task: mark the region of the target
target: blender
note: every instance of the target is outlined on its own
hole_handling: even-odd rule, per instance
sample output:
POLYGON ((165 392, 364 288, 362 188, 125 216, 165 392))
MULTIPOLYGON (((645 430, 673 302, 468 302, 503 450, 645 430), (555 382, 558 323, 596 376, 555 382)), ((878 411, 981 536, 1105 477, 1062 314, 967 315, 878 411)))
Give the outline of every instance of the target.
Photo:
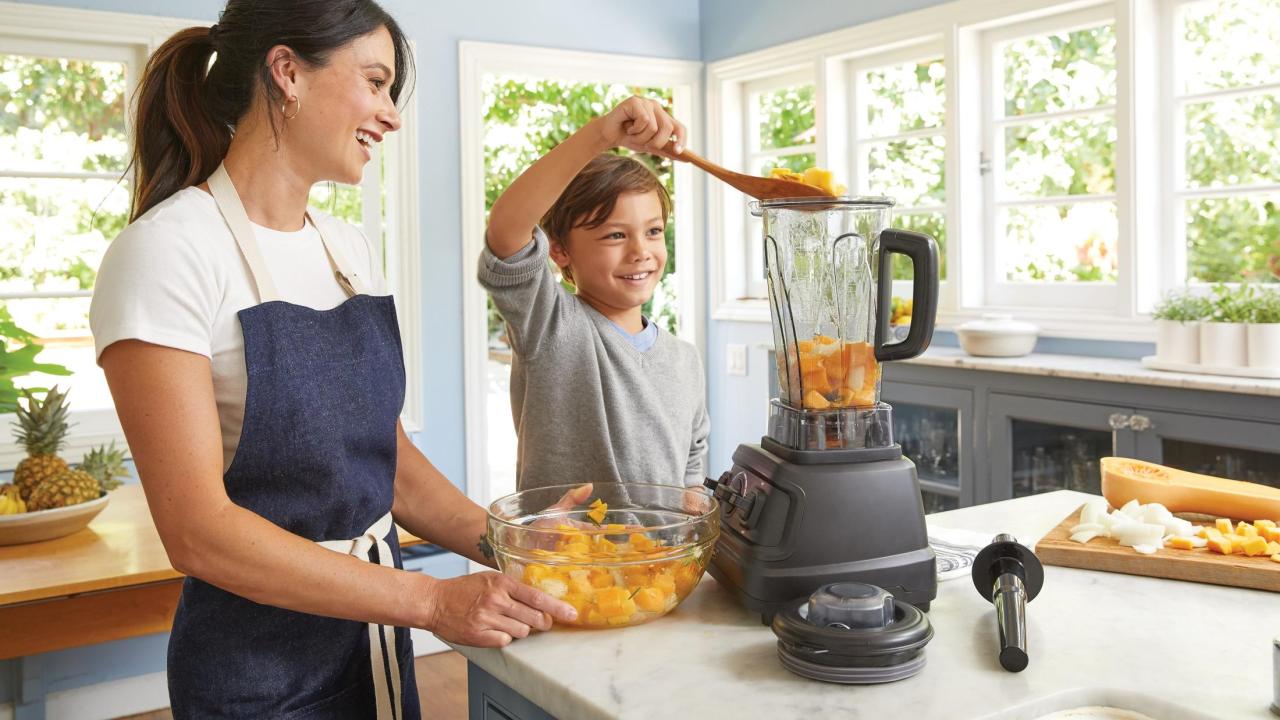
POLYGON ((897 600, 926 611, 936 592, 935 558, 928 542, 916 469, 893 440, 891 406, 880 401, 881 363, 919 356, 931 341, 936 311, 938 275, 936 242, 924 234, 888 227, 894 201, 888 198, 772 198, 751 203, 751 212, 763 219, 766 271, 780 395, 770 401, 767 433, 758 444, 742 444, 734 451, 732 469, 704 483, 721 502, 722 532, 708 572, 768 624, 779 610, 831 583, 861 583, 885 589, 897 600), (897 254, 909 260, 913 269, 911 325, 905 339, 891 343, 892 259, 897 254))

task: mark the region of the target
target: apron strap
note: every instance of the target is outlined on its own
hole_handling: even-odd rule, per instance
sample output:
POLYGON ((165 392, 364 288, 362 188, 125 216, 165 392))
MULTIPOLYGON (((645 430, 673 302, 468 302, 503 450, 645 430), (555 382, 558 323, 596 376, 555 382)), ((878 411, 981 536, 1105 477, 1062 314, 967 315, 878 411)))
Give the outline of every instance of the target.
MULTIPOLYGON (((369 623, 368 628, 370 657, 378 720, 397 720, 402 707, 400 671, 395 643, 393 627, 369 623)), ((389 511, 377 521, 359 537, 349 540, 325 541, 316 543, 327 549, 366 560, 370 560, 370 550, 377 546, 379 564, 388 567, 394 567, 391 550, 385 539, 393 527, 392 515, 389 511)))
POLYGON ((225 168, 225 163, 221 163, 207 181, 211 192, 220 211, 227 223, 239 248, 249 267, 250 273, 257 289, 260 302, 265 303, 281 299, 258 247, 253 231, 243 205, 225 168))
MULTIPOLYGON (((207 181, 211 192, 220 211, 227 223, 248 266, 257 290, 260 302, 265 303, 282 299, 275 285, 261 252, 243 205, 225 167, 225 163, 221 163, 207 181)), ((347 297, 369 292, 358 274, 351 270, 351 266, 337 249, 331 245, 321 229, 308 212, 306 218, 319 234, 336 281, 347 297)))
POLYGON ((358 294, 368 294, 368 289, 360 275, 353 270, 350 264, 338 249, 331 244, 320 229, 319 224, 315 222, 309 211, 306 218, 317 229, 336 280, 348 298, 358 294))

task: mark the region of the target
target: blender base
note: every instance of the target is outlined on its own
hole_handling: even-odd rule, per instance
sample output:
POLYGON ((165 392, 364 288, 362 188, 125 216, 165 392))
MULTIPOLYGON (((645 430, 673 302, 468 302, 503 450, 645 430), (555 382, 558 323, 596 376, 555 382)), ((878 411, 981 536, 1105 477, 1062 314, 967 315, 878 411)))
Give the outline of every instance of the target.
POLYGON ((780 609, 829 583, 849 581, 871 584, 888 590, 894 597, 926 612, 936 593, 936 561, 928 540, 915 466, 898 452, 886 460, 882 447, 865 455, 867 461, 809 464, 787 461, 759 445, 743 444, 733 453, 734 466, 716 485, 715 493, 722 503, 722 530, 708 572, 767 624, 780 609))

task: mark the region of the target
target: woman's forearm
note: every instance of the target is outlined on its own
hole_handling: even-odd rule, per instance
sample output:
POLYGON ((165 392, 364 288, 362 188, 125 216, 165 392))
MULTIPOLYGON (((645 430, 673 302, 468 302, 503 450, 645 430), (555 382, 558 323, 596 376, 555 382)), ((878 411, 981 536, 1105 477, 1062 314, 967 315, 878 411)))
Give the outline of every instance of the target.
POLYGON ((487 513, 452 484, 416 447, 401 428, 398 432, 399 438, 393 516, 398 524, 414 535, 489 567, 496 567, 494 559, 486 553, 487 544, 480 542, 487 531, 487 513))
POLYGON ((250 511, 229 502, 215 512, 198 514, 183 535, 183 549, 170 548, 170 554, 179 570, 254 602, 312 614, 390 625, 431 629, 435 580, 425 575, 388 568, 367 560, 333 551, 289 532, 250 511))

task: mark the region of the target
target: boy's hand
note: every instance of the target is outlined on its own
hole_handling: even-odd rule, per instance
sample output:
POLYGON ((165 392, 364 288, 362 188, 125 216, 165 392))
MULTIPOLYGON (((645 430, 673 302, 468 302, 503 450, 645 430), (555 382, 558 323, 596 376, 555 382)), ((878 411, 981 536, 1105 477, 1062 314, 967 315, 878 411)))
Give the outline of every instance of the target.
POLYGON ((611 147, 621 146, 634 151, 654 154, 673 159, 682 152, 687 136, 687 129, 667 112, 657 100, 632 96, 618 105, 606 115, 598 119, 602 139, 611 147), (672 150, 667 149, 668 143, 672 143, 672 150))

